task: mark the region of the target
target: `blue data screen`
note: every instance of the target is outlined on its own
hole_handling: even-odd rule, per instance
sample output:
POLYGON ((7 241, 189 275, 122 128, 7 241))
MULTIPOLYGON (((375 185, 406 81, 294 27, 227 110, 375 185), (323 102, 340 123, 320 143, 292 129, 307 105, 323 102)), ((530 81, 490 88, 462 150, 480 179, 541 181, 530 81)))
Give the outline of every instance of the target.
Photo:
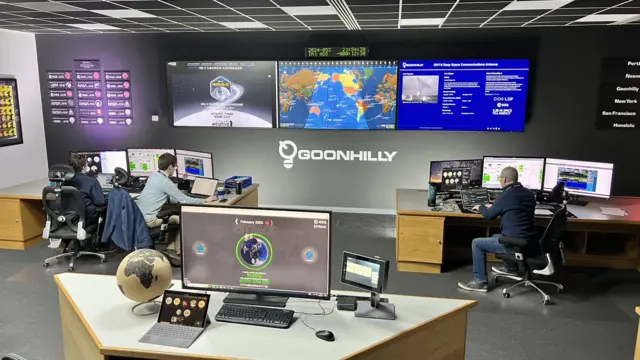
POLYGON ((440 60, 434 61, 406 60, 399 63, 399 87, 397 129, 406 130, 496 131, 517 132, 524 131, 529 70, 529 60, 440 60))

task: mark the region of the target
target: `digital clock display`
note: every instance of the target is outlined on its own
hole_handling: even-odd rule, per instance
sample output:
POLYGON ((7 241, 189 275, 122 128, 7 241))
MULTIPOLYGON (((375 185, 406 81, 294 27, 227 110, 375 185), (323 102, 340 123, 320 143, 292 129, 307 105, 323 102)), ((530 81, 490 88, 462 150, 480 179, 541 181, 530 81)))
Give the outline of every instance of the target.
POLYGON ((364 46, 360 46, 350 47, 346 46, 344 47, 309 47, 305 48, 305 57, 308 58, 363 58, 369 56, 369 47, 364 46))

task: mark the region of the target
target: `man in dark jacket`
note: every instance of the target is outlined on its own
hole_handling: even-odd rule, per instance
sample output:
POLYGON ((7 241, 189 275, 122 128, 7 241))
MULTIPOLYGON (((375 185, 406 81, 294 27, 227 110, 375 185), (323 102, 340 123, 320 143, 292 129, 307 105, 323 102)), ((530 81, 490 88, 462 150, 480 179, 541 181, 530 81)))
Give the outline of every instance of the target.
POLYGON ((74 177, 69 181, 65 183, 65 185, 74 187, 82 194, 86 207, 86 221, 87 225, 97 223, 99 215, 96 210, 96 207, 102 207, 106 205, 106 200, 100 184, 96 178, 86 175, 87 168, 87 159, 85 155, 72 154, 70 158, 70 164, 73 168, 75 172, 74 177))
MULTIPOLYGON (((507 167, 501 171, 500 180, 503 191, 493 205, 484 205, 473 207, 479 211, 485 219, 491 220, 501 216, 501 234, 496 234, 488 238, 477 238, 472 241, 472 247, 474 274, 474 279, 465 283, 457 283, 460 288, 470 291, 488 292, 488 279, 486 269, 486 253, 503 254, 508 251, 498 240, 501 235, 512 237, 532 239, 535 234, 535 209, 536 203, 535 196, 531 190, 525 188, 518 181, 518 171, 512 167, 507 167)), ((493 267, 492 270, 497 273, 515 275, 517 268, 514 264, 506 263, 507 266, 493 267)))

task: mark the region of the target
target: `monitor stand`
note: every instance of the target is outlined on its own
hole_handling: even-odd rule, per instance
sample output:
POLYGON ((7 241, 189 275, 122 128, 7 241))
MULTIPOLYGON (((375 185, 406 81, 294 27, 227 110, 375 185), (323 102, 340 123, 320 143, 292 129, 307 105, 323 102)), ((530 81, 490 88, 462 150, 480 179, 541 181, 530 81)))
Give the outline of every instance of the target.
POLYGON ((386 303, 380 302, 380 294, 371 292, 371 297, 369 301, 357 301, 357 308, 355 312, 355 317, 369 318, 373 319, 396 320, 395 305, 390 303, 386 303))
POLYGON ((285 307, 289 297, 273 296, 267 296, 252 294, 244 294, 230 293, 223 299, 223 303, 230 303, 235 304, 250 305, 270 307, 285 307))

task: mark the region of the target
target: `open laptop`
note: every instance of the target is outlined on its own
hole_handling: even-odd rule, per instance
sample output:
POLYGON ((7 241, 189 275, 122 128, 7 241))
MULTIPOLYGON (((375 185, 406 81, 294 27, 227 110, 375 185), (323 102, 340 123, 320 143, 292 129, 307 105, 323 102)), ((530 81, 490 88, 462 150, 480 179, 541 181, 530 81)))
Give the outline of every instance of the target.
POLYGON ((158 321, 138 342, 160 345, 187 348, 197 339, 204 330, 208 323, 207 313, 210 300, 210 295, 201 293, 194 293, 179 291, 165 290, 160 311, 158 321))
POLYGON ((103 191, 103 193, 108 194, 113 188, 113 174, 106 174, 100 173, 98 174, 97 175, 97 179, 103 191))
POLYGON ((218 183, 218 179, 211 179, 200 177, 196 177, 188 196, 199 198, 203 198, 204 199, 211 196, 215 194, 218 183))

